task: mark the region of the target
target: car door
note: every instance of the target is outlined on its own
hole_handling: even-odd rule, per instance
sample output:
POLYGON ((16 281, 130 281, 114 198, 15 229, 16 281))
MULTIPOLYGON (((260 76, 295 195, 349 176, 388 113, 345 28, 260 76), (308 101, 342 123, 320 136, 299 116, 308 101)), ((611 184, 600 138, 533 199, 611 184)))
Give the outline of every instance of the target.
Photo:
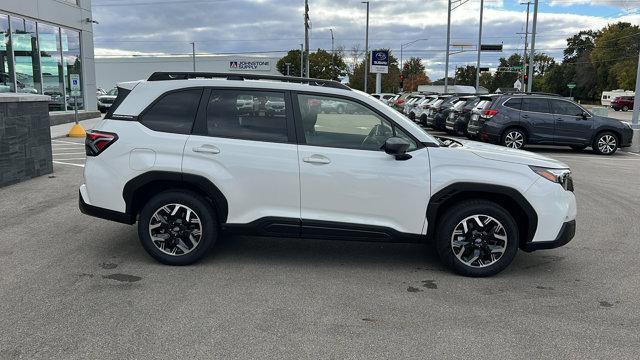
POLYGON ((522 102, 520 116, 521 124, 526 128, 529 143, 549 144, 553 144, 555 139, 555 116, 551 112, 551 111, 548 99, 543 97, 523 97, 522 102))
POLYGON ((585 144, 589 142, 593 126, 593 118, 589 115, 580 107, 568 101, 559 99, 549 99, 555 118, 555 136, 554 142, 559 145, 570 144, 585 144))
POLYGON ((274 231, 290 231, 292 236, 299 234, 300 203, 298 156, 289 94, 283 91, 271 91, 247 89, 211 88, 204 96, 205 106, 200 106, 194 129, 185 146, 182 167, 184 173, 200 175, 210 180, 228 200, 228 224, 246 224, 257 221, 267 224, 279 219, 292 226, 271 226, 274 231), (268 102, 284 104, 284 108, 276 110, 268 106, 268 102))
POLYGON ((343 98, 308 94, 296 94, 295 99, 297 133, 299 141, 299 153, 302 231, 303 235, 327 237, 346 233, 352 238, 361 236, 373 241, 381 237, 388 241, 388 231, 404 233, 420 234, 424 225, 427 202, 430 194, 430 179, 428 149, 418 143, 395 123, 364 103, 343 98), (407 139, 412 144, 409 150, 411 158, 405 161, 397 160, 380 149, 385 140, 395 135, 407 139), (358 110, 351 114, 327 114, 318 112, 319 104, 328 101, 338 101, 358 110))

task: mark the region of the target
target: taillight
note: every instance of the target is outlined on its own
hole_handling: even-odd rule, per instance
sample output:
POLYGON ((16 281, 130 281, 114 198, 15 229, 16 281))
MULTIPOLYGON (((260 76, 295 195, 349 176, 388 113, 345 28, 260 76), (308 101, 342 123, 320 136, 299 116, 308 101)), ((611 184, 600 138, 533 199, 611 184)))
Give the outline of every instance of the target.
POLYGON ((97 156, 105 150, 118 139, 117 134, 113 133, 98 131, 93 131, 89 130, 91 131, 87 131, 85 141, 85 150, 87 156, 97 156))
POLYGON ((489 119, 496 115, 498 112, 498 110, 492 109, 487 109, 489 110, 485 110, 482 114, 482 117, 486 119, 489 119))

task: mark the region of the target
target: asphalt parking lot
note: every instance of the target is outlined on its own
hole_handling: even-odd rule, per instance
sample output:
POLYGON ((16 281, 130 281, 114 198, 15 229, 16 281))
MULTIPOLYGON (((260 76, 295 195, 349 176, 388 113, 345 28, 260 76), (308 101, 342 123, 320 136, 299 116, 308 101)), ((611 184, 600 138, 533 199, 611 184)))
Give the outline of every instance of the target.
POLYGON ((78 213, 78 186, 82 180, 81 140, 61 139, 53 141, 54 174, 0 189, 0 339, 0 359, 20 359, 265 358, 395 358, 637 358, 640 348, 640 258, 640 155, 620 152, 610 157, 597 156, 587 151, 575 152, 566 148, 540 147, 530 149, 567 162, 573 169, 578 204, 577 233, 573 241, 562 248, 528 254, 520 252, 511 266, 496 277, 481 279, 464 278, 450 273, 424 245, 388 244, 238 237, 223 239, 203 262, 187 267, 167 267, 154 262, 139 245, 136 228, 88 217, 78 213))

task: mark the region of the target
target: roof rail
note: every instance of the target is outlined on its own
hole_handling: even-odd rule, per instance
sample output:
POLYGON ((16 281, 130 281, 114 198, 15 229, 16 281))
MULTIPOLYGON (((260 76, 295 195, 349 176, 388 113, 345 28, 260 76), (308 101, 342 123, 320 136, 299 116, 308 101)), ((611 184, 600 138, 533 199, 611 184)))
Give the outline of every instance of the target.
POLYGON ((229 73, 197 72, 154 72, 148 79, 148 81, 181 80, 204 78, 208 79, 219 78, 223 78, 229 80, 243 81, 246 80, 269 80, 294 83, 308 84, 314 86, 321 86, 347 90, 351 90, 351 88, 339 82, 332 80, 294 77, 290 76, 264 75, 255 74, 229 73))
POLYGON ((517 91, 519 92, 508 92, 500 93, 500 95, 541 95, 550 96, 561 97, 561 95, 556 94, 552 93, 540 92, 523 92, 517 91))

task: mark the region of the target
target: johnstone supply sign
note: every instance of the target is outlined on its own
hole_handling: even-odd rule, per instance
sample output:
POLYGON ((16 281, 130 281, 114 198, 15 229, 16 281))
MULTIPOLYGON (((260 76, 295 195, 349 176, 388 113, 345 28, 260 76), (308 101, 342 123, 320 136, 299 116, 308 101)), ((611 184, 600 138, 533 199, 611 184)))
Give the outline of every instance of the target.
POLYGON ((371 73, 379 73, 386 74, 388 73, 389 59, 389 55, 388 51, 384 50, 375 50, 371 52, 371 73))
POLYGON ((271 71, 271 61, 267 60, 230 60, 229 63, 229 71, 271 71))

